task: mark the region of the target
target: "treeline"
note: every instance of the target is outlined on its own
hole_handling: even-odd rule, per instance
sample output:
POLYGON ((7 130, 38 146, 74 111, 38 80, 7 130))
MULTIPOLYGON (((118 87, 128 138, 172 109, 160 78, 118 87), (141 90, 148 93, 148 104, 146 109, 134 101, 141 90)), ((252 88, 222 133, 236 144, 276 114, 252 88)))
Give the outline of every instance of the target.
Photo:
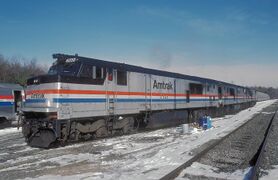
MULTIPOLYGON (((0 54, 0 83, 14 83, 22 85, 26 85, 26 83, 27 79, 33 76, 35 76, 46 73, 48 68, 38 64, 37 63, 36 59, 28 59, 30 60, 21 57, 17 57, 7 58, 0 54)), ((266 87, 262 87, 258 86, 260 87, 250 87, 260 91, 269 94, 271 99, 278 99, 278 88, 266 87)))
POLYGON ((270 87, 266 88, 268 87, 251 87, 257 90, 258 91, 266 93, 270 96, 271 99, 278 99, 278 88, 274 88, 270 87))
POLYGON ((45 73, 47 68, 37 64, 37 63, 36 59, 31 59, 29 60, 21 57, 17 57, 7 58, 0 54, 0 82, 3 83, 16 83, 22 85, 26 85, 26 80, 30 77, 38 75, 45 73))

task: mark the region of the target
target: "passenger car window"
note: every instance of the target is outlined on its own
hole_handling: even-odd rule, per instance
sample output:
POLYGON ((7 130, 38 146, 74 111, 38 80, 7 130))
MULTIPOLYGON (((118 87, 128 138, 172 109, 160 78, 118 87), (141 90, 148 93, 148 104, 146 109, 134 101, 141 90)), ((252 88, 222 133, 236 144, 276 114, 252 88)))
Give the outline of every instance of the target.
POLYGON ((207 92, 211 91, 210 90, 210 85, 207 85, 207 92))

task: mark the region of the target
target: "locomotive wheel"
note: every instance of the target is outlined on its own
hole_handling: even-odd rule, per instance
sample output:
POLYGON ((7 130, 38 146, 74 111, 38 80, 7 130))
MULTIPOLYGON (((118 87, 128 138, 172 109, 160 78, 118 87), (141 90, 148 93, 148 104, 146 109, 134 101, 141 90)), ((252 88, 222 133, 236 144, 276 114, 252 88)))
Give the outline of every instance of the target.
POLYGON ((41 129, 31 135, 31 136, 28 140, 28 144, 32 147, 48 148, 56 141, 56 137, 54 132, 52 131, 54 130, 46 129, 41 129))
POLYGON ((123 129, 121 129, 123 134, 128 134, 132 132, 135 132, 136 131, 138 127, 136 126, 135 128, 135 121, 133 117, 129 117, 131 118, 128 118, 128 122, 121 128, 123 129))
POLYGON ((128 134, 131 130, 130 126, 131 125, 127 124, 122 128, 122 133, 124 134, 128 134))
POLYGON ((106 127, 104 126, 100 127, 95 133, 96 137, 104 137, 108 136, 108 132, 106 127))

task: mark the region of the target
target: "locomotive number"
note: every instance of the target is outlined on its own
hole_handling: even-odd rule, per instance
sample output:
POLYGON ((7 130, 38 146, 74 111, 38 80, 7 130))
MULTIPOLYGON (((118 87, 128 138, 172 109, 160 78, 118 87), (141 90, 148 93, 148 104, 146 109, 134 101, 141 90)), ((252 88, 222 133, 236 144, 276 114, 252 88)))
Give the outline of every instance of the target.
POLYGON ((43 99, 44 98, 44 94, 32 94, 31 97, 33 99, 43 99))

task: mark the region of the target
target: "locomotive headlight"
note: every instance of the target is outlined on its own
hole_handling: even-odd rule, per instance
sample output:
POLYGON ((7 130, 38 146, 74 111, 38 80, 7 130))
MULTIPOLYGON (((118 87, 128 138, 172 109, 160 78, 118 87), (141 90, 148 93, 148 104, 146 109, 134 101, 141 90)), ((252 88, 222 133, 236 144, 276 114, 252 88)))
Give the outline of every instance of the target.
POLYGON ((57 118, 57 112, 53 112, 48 114, 50 115, 48 116, 50 120, 56 120, 57 118))
POLYGON ((21 93, 22 100, 24 103, 26 99, 26 95, 24 91, 24 89, 21 93))
POLYGON ((49 108, 51 103, 50 100, 47 100, 47 105, 49 108))
POLYGON ((57 86, 58 90, 61 89, 61 83, 59 81, 57 86))

